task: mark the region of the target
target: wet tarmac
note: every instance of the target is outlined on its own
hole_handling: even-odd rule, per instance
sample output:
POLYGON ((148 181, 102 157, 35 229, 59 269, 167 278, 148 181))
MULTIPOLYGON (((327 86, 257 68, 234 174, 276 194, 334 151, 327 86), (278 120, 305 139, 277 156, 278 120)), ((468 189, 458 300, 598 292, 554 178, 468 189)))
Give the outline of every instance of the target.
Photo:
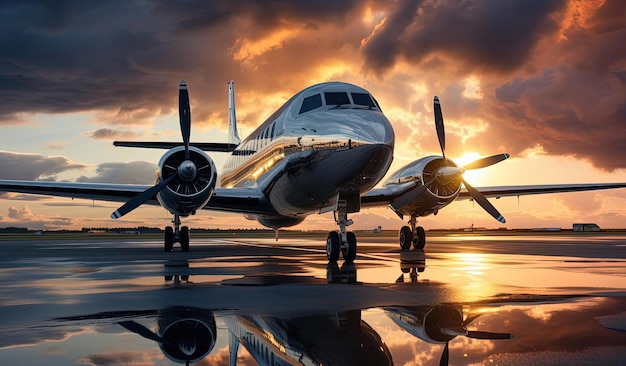
POLYGON ((49 240, 44 236, 30 240, 0 240, 0 365, 169 365, 180 364, 215 365, 442 365, 626 365, 626 234, 539 234, 538 235, 451 235, 430 237, 425 251, 400 251, 393 237, 359 236, 359 255, 354 263, 327 263, 323 240, 285 238, 276 243, 273 239, 193 238, 190 252, 163 253, 161 241, 145 239, 111 239, 49 240))

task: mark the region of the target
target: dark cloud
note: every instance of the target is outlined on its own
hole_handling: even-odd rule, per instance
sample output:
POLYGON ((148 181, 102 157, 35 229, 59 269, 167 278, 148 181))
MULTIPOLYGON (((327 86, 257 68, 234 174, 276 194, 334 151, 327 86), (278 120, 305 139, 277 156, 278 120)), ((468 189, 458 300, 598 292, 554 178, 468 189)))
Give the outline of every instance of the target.
POLYGON ((96 169, 97 176, 91 177, 82 176, 76 179, 79 182, 102 183, 116 183, 139 184, 154 184, 154 178, 155 164, 141 161, 126 162, 105 163, 99 164, 96 169))
MULTIPOLYGON (((467 148, 488 154, 506 151, 515 155, 538 145, 550 154, 570 155, 591 161, 595 166, 607 170, 626 168, 626 161, 620 158, 625 147, 626 93, 626 7, 618 0, 578 3, 564 0, 494 1, 423 0, 390 2, 362 1, 252 1, 111 1, 53 2, 29 0, 1 3, 0 13, 0 123, 25 122, 27 113, 54 113, 99 110, 98 121, 107 125, 89 133, 92 138, 120 138, 120 126, 153 123, 153 118, 176 112, 178 80, 188 80, 194 124, 226 125, 226 82, 234 78, 238 95, 238 117, 248 132, 280 103, 309 84, 333 79, 361 83, 390 106, 402 105, 413 113, 432 116, 432 95, 440 95, 449 127, 450 155, 467 148), (483 120, 489 128, 461 144, 463 125, 475 124, 468 117, 483 120), (462 80, 472 76, 480 82, 480 99, 467 99, 462 80), (416 83, 428 90, 429 98, 416 102, 416 83)), ((408 144, 436 152, 436 140, 430 132, 412 134, 408 144)), ((413 127, 429 132, 421 125, 432 126, 430 118, 413 127)))
POLYGON ((400 1, 401 5, 388 16, 384 24, 371 35, 363 47, 366 68, 378 71, 385 71, 392 67, 396 59, 403 58, 413 64, 418 64, 432 57, 450 57, 467 71, 511 71, 523 64, 528 58, 536 43, 547 32, 553 32, 559 27, 552 13, 563 8, 565 0, 499 1, 433 1, 400 1))
POLYGON ((95 366, 101 366, 105 365, 109 366, 114 365, 154 365, 154 355, 139 351, 119 351, 121 352, 110 353, 94 354, 84 357, 79 360, 82 363, 95 366))
POLYGON ((74 162, 65 157, 59 156, 45 156, 37 154, 25 154, 6 151, 0 151, 0 179, 31 180, 46 180, 53 179, 58 174, 67 171, 85 169, 87 165, 80 163, 74 162))

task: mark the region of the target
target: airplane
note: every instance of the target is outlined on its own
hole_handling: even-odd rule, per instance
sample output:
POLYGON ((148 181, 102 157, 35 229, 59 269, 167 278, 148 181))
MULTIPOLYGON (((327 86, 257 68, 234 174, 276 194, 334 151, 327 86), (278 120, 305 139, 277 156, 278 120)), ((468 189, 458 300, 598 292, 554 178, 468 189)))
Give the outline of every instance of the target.
POLYGON ((371 93, 361 87, 343 82, 325 82, 308 87, 297 93, 272 114, 243 141, 239 138, 236 121, 234 82, 229 81, 228 108, 229 134, 227 143, 190 143, 191 113, 187 83, 183 80, 179 85, 179 114, 182 143, 168 142, 115 141, 114 146, 168 149, 157 164, 154 185, 0 180, 0 191, 90 199, 125 203, 112 213, 112 219, 118 219, 143 204, 161 205, 173 215, 172 225, 165 228, 164 251, 171 252, 175 243, 180 243, 181 251, 189 251, 189 228, 181 225, 181 218, 196 214, 201 209, 238 213, 274 230, 299 224, 310 214, 332 212, 339 231, 329 231, 326 242, 327 259, 331 262, 338 261, 340 253, 346 262, 354 261, 357 251, 356 235, 346 229, 354 222, 347 216, 369 207, 388 206, 402 219, 408 217, 408 225, 399 230, 399 241, 402 248, 423 249, 426 242, 425 229, 417 224, 417 218, 434 214, 456 200, 472 199, 498 221, 504 223, 505 219, 486 197, 496 197, 624 188, 626 183, 567 184, 512 186, 473 188, 462 176, 466 170, 484 168, 510 158, 504 153, 482 158, 461 167, 445 156, 445 134, 443 117, 439 98, 434 96, 434 117, 441 155, 422 157, 399 169, 380 187, 376 187, 386 175, 392 163, 395 137, 392 125, 371 93), (217 169, 207 152, 225 152, 229 154, 218 184, 217 169))

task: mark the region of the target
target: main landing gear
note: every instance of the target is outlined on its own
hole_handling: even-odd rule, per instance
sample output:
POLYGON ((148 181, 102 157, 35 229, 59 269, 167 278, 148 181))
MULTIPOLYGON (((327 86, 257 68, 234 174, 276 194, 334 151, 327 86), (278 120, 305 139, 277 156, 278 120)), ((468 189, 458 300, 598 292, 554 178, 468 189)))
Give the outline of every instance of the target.
POLYGON ((399 236, 399 240, 401 248, 406 250, 410 249, 411 245, 416 249, 423 249, 425 245, 426 241, 426 237, 424 228, 420 226, 416 226, 417 220, 417 216, 411 215, 409 222, 408 222, 410 226, 404 226, 400 229, 399 236))
POLYGON ((357 248, 357 243, 355 234, 352 232, 347 232, 345 227, 352 225, 354 221, 347 219, 347 202, 340 200, 339 202, 337 211, 335 211, 335 221, 339 226, 340 230, 339 232, 333 231, 328 234, 326 245, 326 249, 327 257, 329 262, 336 262, 339 257, 340 252, 346 262, 353 262, 356 256, 357 248))
POLYGON ((164 244, 164 252, 172 252, 174 243, 179 242, 181 246, 181 252, 189 252, 189 228, 186 226, 180 226, 181 223, 179 215, 175 214, 172 220, 174 227, 168 225, 165 229, 164 244))

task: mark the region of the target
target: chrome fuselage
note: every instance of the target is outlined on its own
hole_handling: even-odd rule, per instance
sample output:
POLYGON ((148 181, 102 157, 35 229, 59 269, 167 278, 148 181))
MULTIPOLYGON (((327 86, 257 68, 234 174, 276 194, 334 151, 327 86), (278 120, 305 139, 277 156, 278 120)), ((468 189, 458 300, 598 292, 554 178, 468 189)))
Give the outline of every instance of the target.
POLYGON ((371 189, 383 178, 392 163, 394 140, 394 134, 391 124, 381 111, 377 103, 366 90, 350 84, 333 82, 315 85, 298 93, 280 108, 246 139, 238 147, 231 155, 224 168, 221 180, 221 187, 257 187, 262 191, 269 203, 278 214, 276 218, 293 218, 294 225, 309 214, 332 209, 340 194, 355 193, 361 194, 371 189))

